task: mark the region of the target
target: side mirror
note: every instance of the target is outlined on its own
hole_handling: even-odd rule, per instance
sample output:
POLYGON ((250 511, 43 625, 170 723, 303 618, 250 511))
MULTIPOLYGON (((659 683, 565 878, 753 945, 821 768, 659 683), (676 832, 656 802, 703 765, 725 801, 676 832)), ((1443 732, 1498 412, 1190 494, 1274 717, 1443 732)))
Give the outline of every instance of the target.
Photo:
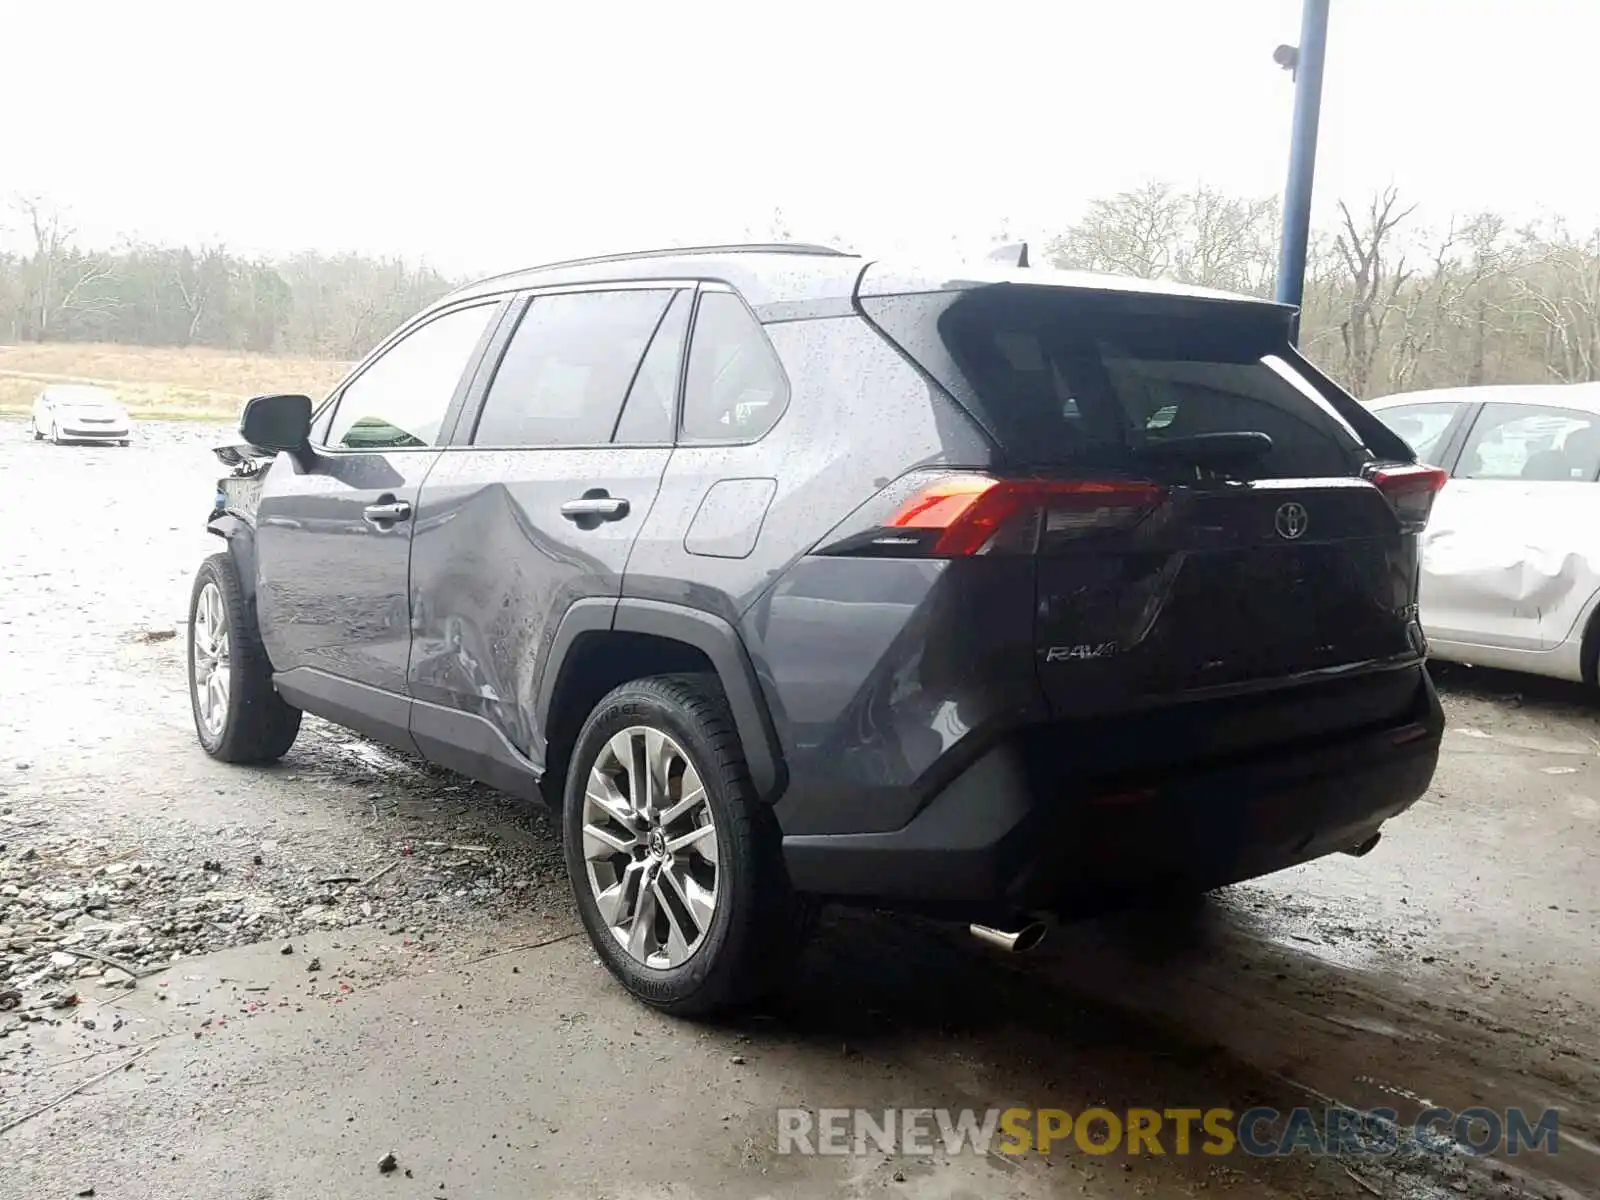
POLYGON ((298 453, 308 447, 313 404, 309 396, 294 394, 274 394, 255 397, 246 402, 241 414, 239 429, 241 439, 255 448, 272 453, 283 451, 298 453))

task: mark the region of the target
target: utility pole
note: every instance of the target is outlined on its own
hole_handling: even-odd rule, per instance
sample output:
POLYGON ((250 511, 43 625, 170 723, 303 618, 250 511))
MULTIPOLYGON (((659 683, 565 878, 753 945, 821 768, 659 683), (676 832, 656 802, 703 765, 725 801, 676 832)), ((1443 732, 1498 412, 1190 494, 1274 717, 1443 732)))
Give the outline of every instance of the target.
MULTIPOLYGON (((1310 227, 1316 148, 1325 57, 1330 0, 1303 0, 1302 27, 1299 47, 1279 46, 1273 56, 1278 65, 1293 72, 1295 91, 1288 176, 1284 195, 1280 251, 1274 299, 1297 308, 1302 304, 1310 227)), ((1299 318, 1297 313, 1293 323, 1293 338, 1298 342, 1299 318)))

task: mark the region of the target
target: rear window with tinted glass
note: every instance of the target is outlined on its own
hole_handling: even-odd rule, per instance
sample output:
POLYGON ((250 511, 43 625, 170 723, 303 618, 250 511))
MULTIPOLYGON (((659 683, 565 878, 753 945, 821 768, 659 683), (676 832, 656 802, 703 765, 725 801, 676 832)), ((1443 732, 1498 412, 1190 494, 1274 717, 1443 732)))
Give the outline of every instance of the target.
POLYGON ((1210 434, 1265 433, 1273 447, 1238 473, 1258 477, 1350 475, 1366 455, 1358 437, 1315 387, 1286 359, 1285 331, 1273 313, 1238 305, 1005 285, 958 291, 863 299, 867 314, 974 415, 1009 456, 1024 463, 1136 463, 1145 448, 1210 434))

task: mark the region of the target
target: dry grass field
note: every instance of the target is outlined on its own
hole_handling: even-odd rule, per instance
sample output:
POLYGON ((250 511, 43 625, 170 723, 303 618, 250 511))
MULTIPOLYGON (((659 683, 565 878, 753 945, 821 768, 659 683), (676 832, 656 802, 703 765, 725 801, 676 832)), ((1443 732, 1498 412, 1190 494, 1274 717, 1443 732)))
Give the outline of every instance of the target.
POLYGON ((51 383, 89 383, 110 387, 135 417, 150 419, 232 419, 243 401, 254 395, 272 392, 305 393, 318 400, 348 371, 348 364, 315 359, 200 348, 151 347, 104 344, 52 343, 0 346, 0 413, 28 413, 41 387, 51 383))

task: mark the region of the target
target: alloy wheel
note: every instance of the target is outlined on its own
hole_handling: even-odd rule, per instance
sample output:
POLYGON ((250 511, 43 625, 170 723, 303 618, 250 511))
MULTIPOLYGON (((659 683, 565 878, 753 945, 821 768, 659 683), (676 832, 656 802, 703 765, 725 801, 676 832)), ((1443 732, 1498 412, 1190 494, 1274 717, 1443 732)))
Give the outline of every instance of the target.
POLYGON ((708 934, 717 905, 719 876, 716 830, 708 797, 699 775, 680 744, 658 729, 634 725, 609 738, 589 773, 583 805, 582 843, 587 878, 602 921, 633 959, 650 968, 666 969, 680 966, 694 954, 708 934))
POLYGON ((228 717, 230 678, 230 642, 225 606, 219 589, 215 583, 207 582, 199 595, 191 628, 192 654, 192 685, 197 712, 206 731, 212 738, 221 738, 228 717))

